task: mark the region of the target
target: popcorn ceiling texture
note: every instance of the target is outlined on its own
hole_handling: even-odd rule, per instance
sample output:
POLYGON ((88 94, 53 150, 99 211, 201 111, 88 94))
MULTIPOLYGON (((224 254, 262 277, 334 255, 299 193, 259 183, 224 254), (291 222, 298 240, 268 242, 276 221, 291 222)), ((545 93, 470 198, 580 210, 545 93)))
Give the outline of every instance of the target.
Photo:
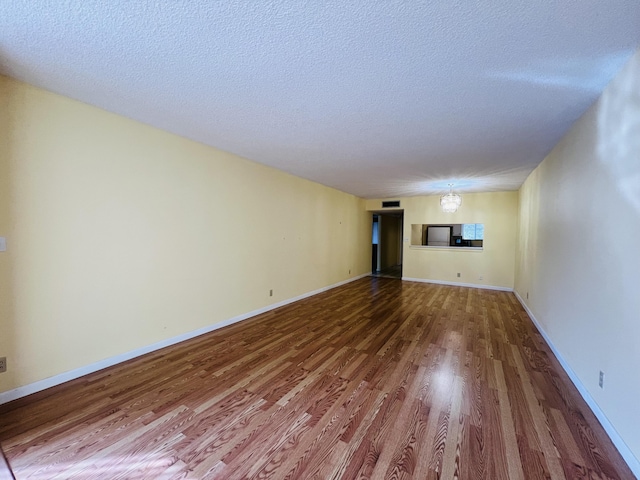
POLYGON ((460 192, 516 189, 584 111, 596 100, 603 88, 640 45, 640 3, 636 0, 583 0, 576 2, 450 1, 248 1, 185 0, 181 1, 70 0, 66 1, 0 1, 0 73, 353 194, 369 198, 442 193, 452 181, 460 192))

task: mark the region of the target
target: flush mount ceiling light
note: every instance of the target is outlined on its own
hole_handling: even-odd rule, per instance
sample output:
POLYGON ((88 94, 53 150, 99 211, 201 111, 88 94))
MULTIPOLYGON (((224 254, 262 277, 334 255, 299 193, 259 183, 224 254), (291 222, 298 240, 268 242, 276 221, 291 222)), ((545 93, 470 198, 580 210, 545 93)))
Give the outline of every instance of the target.
POLYGON ((452 191, 453 184, 449 184, 450 189, 449 193, 441 196, 440 202, 443 212, 450 213, 456 212, 461 204, 461 198, 458 194, 454 194, 452 191))

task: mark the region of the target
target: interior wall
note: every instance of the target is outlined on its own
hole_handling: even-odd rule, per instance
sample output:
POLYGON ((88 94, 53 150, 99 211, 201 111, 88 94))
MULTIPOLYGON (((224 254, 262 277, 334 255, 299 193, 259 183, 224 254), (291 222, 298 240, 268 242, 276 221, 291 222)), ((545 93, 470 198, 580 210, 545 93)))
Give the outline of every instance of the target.
MULTIPOLYGON (((10 216, 10 205, 11 193, 9 151, 9 137, 6 133, 9 127, 9 109, 10 105, 9 92, 9 85, 0 75, 0 237, 9 237, 11 221, 10 216)), ((12 365, 15 350, 11 339, 14 333, 12 323, 4 321, 13 317, 13 299, 11 279, 12 266, 9 251, 0 252, 0 356, 7 357, 8 365, 8 371, 0 374, 0 381, 10 382, 13 376, 12 365)), ((8 238, 8 249, 12 248, 11 238, 8 238)))
POLYGON ((640 238, 640 50, 606 89, 600 99, 574 126, 526 181, 520 191, 520 213, 516 276, 516 289, 545 331, 551 341, 636 458, 640 460, 640 420, 636 402, 640 395, 640 376, 636 373, 640 360, 640 291, 637 278, 640 262, 636 244, 640 238), (604 390, 598 386, 600 370, 605 373, 604 390))
POLYGON ((11 277, 13 311, 6 311, 7 292, 1 288, 0 354, 9 356, 10 373, 0 375, 0 393, 189 332, 370 272, 371 219, 362 199, 307 181, 69 99, 2 77, 2 96, 9 125, 0 132, 5 145, 0 166, 0 231, 6 232, 11 250, 0 257, 2 287, 11 277), (7 267, 7 258, 13 263, 12 273, 7 267))
MULTIPOLYGON (((456 213, 442 213, 438 195, 400 198, 401 205, 404 210, 403 247, 403 278, 456 283, 461 283, 510 289, 514 287, 514 271, 518 204, 518 192, 494 192, 488 193, 464 194, 462 206, 456 213), (485 229, 484 249, 480 251, 472 251, 453 248, 417 247, 409 246, 412 233, 412 224, 438 224, 440 223, 484 223, 485 229)), ((380 210, 382 199, 367 200, 367 209, 372 211, 380 210)))

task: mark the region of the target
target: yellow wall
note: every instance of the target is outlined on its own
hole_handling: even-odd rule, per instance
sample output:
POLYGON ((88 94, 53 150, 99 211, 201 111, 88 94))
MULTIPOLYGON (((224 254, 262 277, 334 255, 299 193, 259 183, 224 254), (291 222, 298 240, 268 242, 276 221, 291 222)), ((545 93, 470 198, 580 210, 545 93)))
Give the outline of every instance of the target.
POLYGON ((526 181, 520 191, 520 213, 517 258, 516 289, 545 331, 555 347, 635 457, 636 472, 640 467, 640 418, 638 414, 640 349, 640 255, 637 250, 640 239, 640 50, 606 89, 600 99, 574 126, 526 181), (600 370, 605 372, 604 390, 598 387, 600 370))
MULTIPOLYGON (((518 202, 518 192, 487 193, 467 194, 462 195, 463 202, 458 212, 452 214, 442 212, 439 202, 439 196, 421 196, 401 198, 401 205, 404 211, 403 262, 403 277, 417 279, 461 283, 510 289, 514 287, 514 271, 518 202), (483 223, 485 227, 484 247, 482 251, 471 251, 452 249, 410 247, 411 224, 432 224, 436 223, 483 223), (460 271, 461 277, 455 276, 460 271)), ((367 200, 366 206, 369 211, 380 210, 382 199, 367 200)))
MULTIPOLYGON (((9 105, 8 84, 2 81, 3 77, 0 77, 0 237, 8 237, 11 223, 10 216, 10 202, 11 194, 9 155, 9 137, 5 134, 9 125, 9 105)), ((14 351, 14 346, 11 341, 13 334, 13 324, 5 321, 13 316, 13 300, 11 280, 11 259, 8 252, 0 252, 0 355, 8 358, 9 371, 0 375, 0 383, 5 376, 8 382, 11 376, 12 362, 14 351)), ((11 241, 8 239, 8 247, 12 247, 11 241)))
POLYGON ((8 236, 10 251, 0 255, 0 285, 4 287, 11 276, 13 309, 8 311, 8 292, 2 288, 0 355, 8 357, 10 372, 0 375, 0 392, 81 367, 240 315, 368 272, 370 268, 371 223, 362 199, 313 183, 60 96, 0 76, 3 110, 9 129, 1 128, 0 199, 0 234, 8 236))

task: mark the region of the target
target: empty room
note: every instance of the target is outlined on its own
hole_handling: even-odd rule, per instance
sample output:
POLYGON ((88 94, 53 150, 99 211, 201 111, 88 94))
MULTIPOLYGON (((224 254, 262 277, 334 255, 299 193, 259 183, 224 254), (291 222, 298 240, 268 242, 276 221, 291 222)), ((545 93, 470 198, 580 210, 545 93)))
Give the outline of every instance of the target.
POLYGON ((97 479, 580 479, 622 480, 640 478, 640 258, 635 243, 640 241, 640 2, 629 0, 566 2, 457 2, 171 1, 15 1, 0 2, 0 480, 97 479))

